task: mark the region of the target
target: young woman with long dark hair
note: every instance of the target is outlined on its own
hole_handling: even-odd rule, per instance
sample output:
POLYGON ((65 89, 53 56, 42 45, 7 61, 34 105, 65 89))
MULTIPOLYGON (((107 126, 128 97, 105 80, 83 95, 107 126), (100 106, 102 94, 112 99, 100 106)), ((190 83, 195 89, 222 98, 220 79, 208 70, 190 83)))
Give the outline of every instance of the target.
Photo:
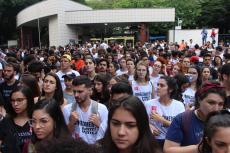
POLYGON ((148 116, 144 106, 140 99, 134 96, 126 96, 122 97, 113 104, 110 109, 108 117, 108 127, 103 141, 102 146, 106 153, 154 153, 159 152, 159 148, 150 130, 149 125, 148 116))
POLYGON ((4 153, 21 153, 23 150, 25 146, 31 139, 32 133, 32 129, 30 128, 29 121, 30 116, 32 112, 32 108, 34 104, 34 101, 32 92, 29 87, 23 86, 17 86, 12 92, 10 96, 10 110, 6 117, 0 122, 0 134, 1 152, 4 153))
POLYGON ((153 134, 157 137, 155 137, 159 143, 163 147, 164 142, 168 128, 170 125, 173 119, 176 115, 185 111, 185 109, 183 103, 174 99, 174 97, 177 97, 177 89, 178 89, 176 80, 174 78, 167 76, 163 76, 159 79, 157 89, 157 94, 159 98, 153 99, 145 103, 146 109, 148 113, 150 120, 151 127, 153 131, 153 134))
POLYGON ((223 110, 219 111, 210 113, 205 123, 203 138, 201 142, 198 147, 199 153, 229 153, 230 151, 230 112, 227 110, 223 110))
POLYGON ((101 73, 99 73, 95 76, 94 81, 94 86, 92 96, 91 96, 93 100, 97 101, 108 106, 109 98, 110 100, 110 95, 108 87, 109 76, 107 74, 101 73))
POLYGON ((61 85, 61 83, 58 77, 55 73, 49 72, 51 73, 46 74, 46 76, 44 77, 42 93, 38 100, 47 99, 53 99, 51 98, 55 99, 55 100, 58 104, 59 105, 63 107, 66 103, 67 105, 67 101, 64 99, 63 92, 61 85))

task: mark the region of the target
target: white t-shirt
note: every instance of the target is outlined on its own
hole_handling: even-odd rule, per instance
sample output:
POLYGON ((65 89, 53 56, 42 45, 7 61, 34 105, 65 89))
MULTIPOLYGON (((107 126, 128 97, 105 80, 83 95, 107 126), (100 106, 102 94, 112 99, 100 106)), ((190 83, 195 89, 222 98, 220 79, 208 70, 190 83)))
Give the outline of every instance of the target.
POLYGON ((71 69, 72 70, 66 73, 63 73, 61 70, 56 73, 56 74, 59 78, 61 82, 62 88, 63 91, 65 89, 64 78, 61 77, 67 74, 72 74, 73 72, 76 76, 80 76, 79 72, 71 69))
POLYGON ((134 75, 129 75, 128 81, 131 82, 134 80, 134 75))
POLYGON ((153 84, 155 90, 155 94, 157 92, 157 88, 158 82, 160 78, 162 75, 159 74, 157 77, 154 77, 150 76, 150 80, 153 84))
POLYGON ((119 68, 116 72, 117 76, 124 74, 127 74, 129 72, 127 71, 121 71, 119 68))
MULTIPOLYGON (((100 118, 101 123, 99 128, 97 127, 92 123, 88 121, 90 116, 92 113, 92 100, 87 112, 83 112, 77 103, 77 106, 76 111, 79 115, 80 116, 79 120, 79 124, 76 125, 74 133, 72 133, 72 136, 75 138, 79 138, 79 137, 89 144, 93 144, 98 140, 104 137, 105 132, 107 128, 108 111, 105 105, 98 103, 98 114, 100 118)), ((66 124, 70 123, 69 122, 69 119, 72 107, 73 103, 66 105, 63 110, 63 112, 66 124)))
POLYGON ((146 85, 139 85, 134 79, 131 84, 133 92, 133 95, 137 97, 143 102, 147 101, 153 98, 152 95, 153 90, 153 86, 152 82, 148 81, 148 84, 146 85))
POLYGON ((182 94, 183 103, 186 105, 195 104, 195 93, 196 91, 191 88, 187 88, 182 94))
POLYGON ((185 110, 185 108, 182 102, 178 101, 173 99, 170 105, 167 106, 163 105, 159 102, 159 98, 155 98, 157 99, 148 100, 150 101, 145 102, 145 106, 149 117, 150 124, 151 124, 156 127, 156 128, 160 130, 160 132, 161 132, 159 136, 156 136, 156 139, 165 139, 168 128, 169 127, 166 127, 161 123, 157 121, 155 121, 150 118, 152 111, 152 107, 155 107, 155 111, 160 115, 164 117, 167 120, 172 121, 174 117, 180 113, 184 112, 185 110))

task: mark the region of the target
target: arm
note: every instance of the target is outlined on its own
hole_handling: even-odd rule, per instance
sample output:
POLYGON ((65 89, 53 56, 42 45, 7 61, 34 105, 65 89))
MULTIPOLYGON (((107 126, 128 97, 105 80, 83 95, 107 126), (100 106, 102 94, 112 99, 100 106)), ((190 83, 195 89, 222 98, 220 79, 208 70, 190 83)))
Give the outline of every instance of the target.
POLYGON ((163 149, 164 153, 198 153, 198 145, 181 146, 180 145, 179 143, 168 140, 165 140, 164 146, 163 149))
POLYGON ((156 112, 152 112, 151 115, 151 117, 153 120, 161 122, 163 125, 168 127, 169 125, 170 127, 171 121, 168 120, 163 117, 156 112))
POLYGON ((107 106, 102 105, 101 107, 99 104, 98 110, 99 108, 99 112, 98 112, 100 116, 101 123, 98 130, 96 138, 96 140, 98 140, 104 137, 105 132, 107 128, 108 113, 108 111, 106 107, 107 106))

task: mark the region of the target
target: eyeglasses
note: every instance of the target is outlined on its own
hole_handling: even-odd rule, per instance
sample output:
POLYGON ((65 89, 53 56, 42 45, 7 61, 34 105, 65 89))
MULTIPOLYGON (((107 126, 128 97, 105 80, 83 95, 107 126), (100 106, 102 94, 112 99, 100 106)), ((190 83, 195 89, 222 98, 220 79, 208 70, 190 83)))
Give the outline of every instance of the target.
POLYGON ((154 67, 161 68, 161 65, 159 65, 155 64, 154 67))
POLYGON ((49 119, 45 118, 43 118, 38 120, 32 119, 31 119, 28 121, 30 126, 34 128, 35 127, 36 127, 38 123, 40 127, 43 128, 44 128, 49 121, 49 119))
POLYGON ((19 105, 23 103, 23 101, 27 98, 18 98, 14 99, 11 99, 10 103, 11 101, 11 104, 16 104, 17 101, 17 105, 18 103, 19 105))

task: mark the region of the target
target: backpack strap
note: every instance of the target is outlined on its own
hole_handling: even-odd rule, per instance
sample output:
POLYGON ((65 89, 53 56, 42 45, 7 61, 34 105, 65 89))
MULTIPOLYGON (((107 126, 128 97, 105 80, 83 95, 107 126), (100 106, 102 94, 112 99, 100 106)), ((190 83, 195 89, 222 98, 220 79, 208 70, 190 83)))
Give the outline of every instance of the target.
MULTIPOLYGON (((91 100, 92 104, 91 108, 91 112, 97 114, 98 112, 98 102, 97 102, 93 100, 91 100)), ((78 107, 76 102, 72 104, 71 108, 71 112, 76 111, 77 107, 78 107)))
POLYGON ((91 112, 97 114, 98 112, 98 102, 97 102, 93 100, 92 99, 92 103, 91 112))
POLYGON ((154 98, 155 94, 155 88, 152 82, 153 81, 149 81, 152 89, 151 98, 153 99, 154 98), (153 95, 154 93, 154 96, 153 95))
POLYGON ((72 112, 76 111, 77 107, 77 103, 75 102, 73 102, 71 108, 71 112, 72 112))
POLYGON ((184 139, 185 143, 187 143, 189 139, 189 130, 191 127, 192 113, 193 115, 194 110, 188 110, 182 113, 182 125, 181 123, 182 127, 182 130, 184 135, 184 139))

